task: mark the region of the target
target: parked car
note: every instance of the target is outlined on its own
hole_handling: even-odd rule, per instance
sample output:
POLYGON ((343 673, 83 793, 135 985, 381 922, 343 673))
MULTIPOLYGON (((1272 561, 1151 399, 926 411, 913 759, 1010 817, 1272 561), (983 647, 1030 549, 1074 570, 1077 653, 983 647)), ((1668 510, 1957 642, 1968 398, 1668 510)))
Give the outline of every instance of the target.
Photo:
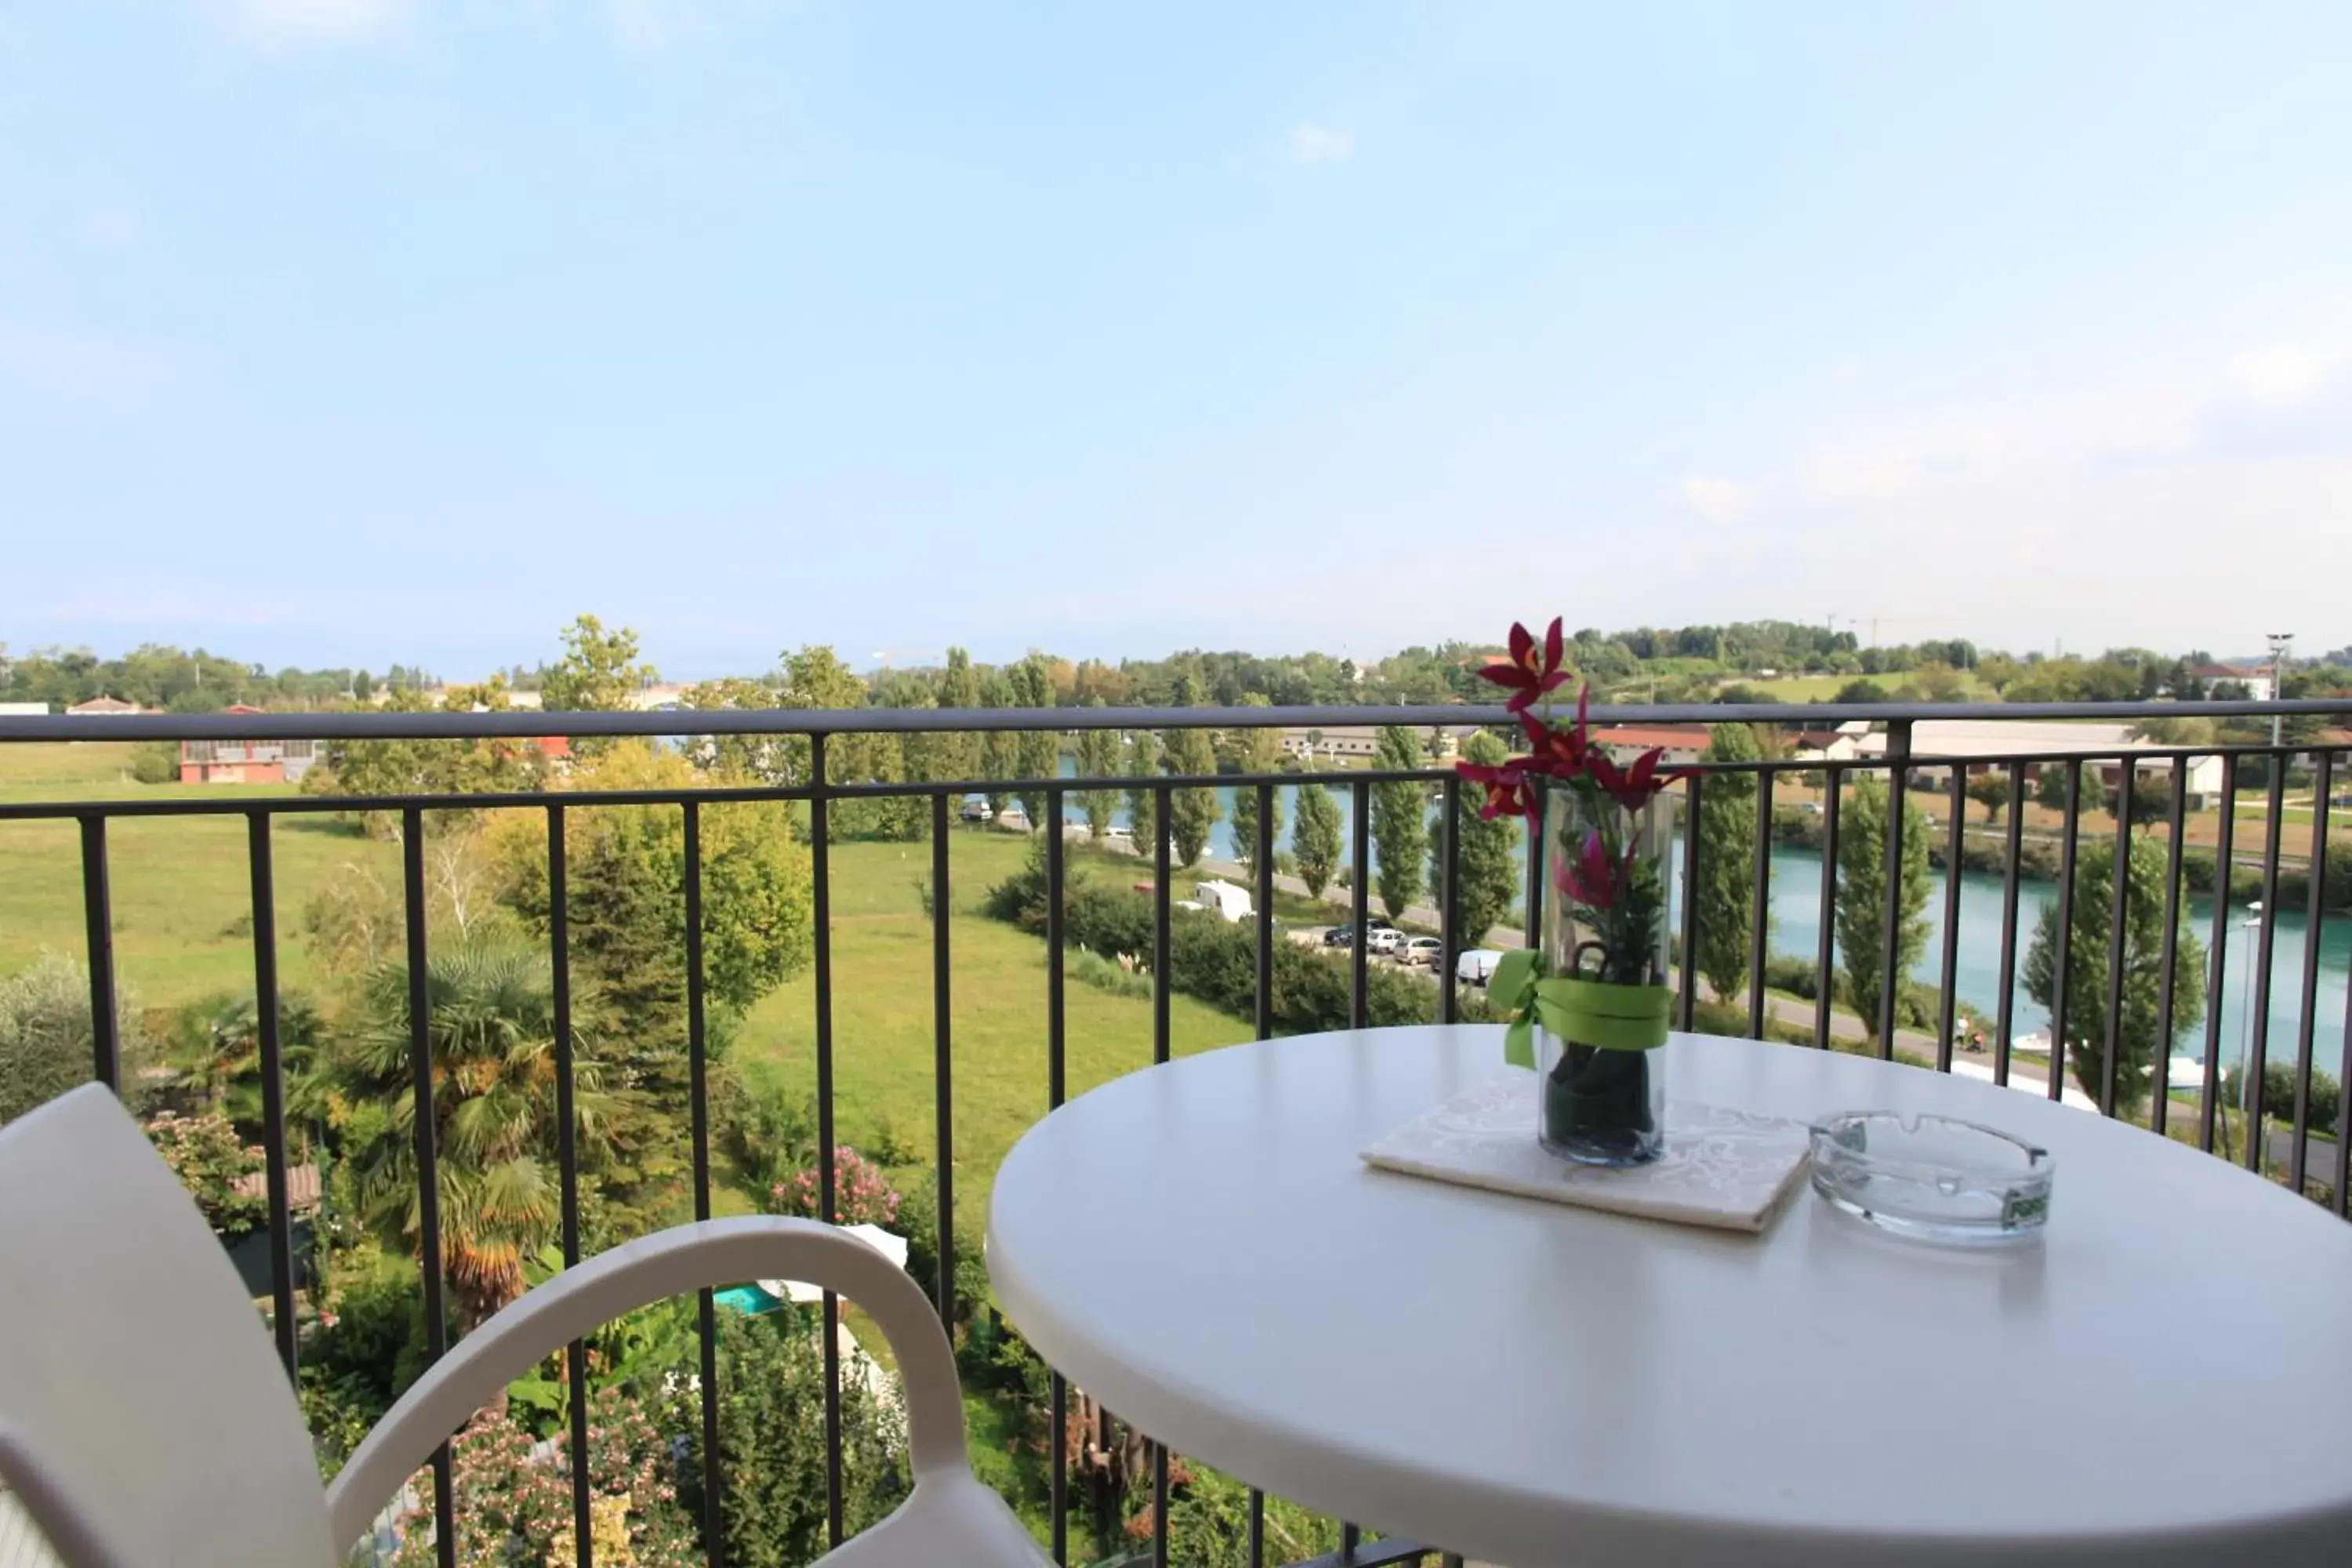
POLYGON ((984 795, 974 795, 966 796, 961 803, 961 815, 962 820, 968 823, 986 823, 992 820, 994 814, 984 795))
POLYGON ((1456 979, 1460 982, 1484 987, 1505 954, 1496 950, 1476 949, 1463 952, 1456 960, 1456 979))
POLYGON ((1403 964, 1433 966, 1439 962, 1443 946, 1439 938, 1425 936, 1416 936, 1405 940, 1397 950, 1397 960, 1403 964))
POLYGON ((1385 955, 1396 953, 1403 942, 1402 933, 1391 926, 1382 925, 1368 929, 1366 939, 1366 952, 1375 954, 1385 955))
POLYGON ((1353 944, 1353 928, 1349 925, 1338 925, 1330 928, 1324 932, 1322 942, 1324 946, 1335 948, 1351 948, 1353 944))

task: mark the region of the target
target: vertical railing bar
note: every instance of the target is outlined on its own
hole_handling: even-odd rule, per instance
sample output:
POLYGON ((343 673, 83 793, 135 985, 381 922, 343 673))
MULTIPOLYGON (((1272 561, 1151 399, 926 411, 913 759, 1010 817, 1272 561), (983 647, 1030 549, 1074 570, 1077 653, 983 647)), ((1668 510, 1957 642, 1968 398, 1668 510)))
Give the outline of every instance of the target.
MULTIPOLYGON (((447 1351, 446 1293, 438 1206, 436 1084, 432 1055, 423 815, 420 807, 404 808, 402 826, 407 999, 411 1056, 413 1140, 418 1187, 419 1267, 424 1296, 426 1366, 436 1363, 447 1351)), ((433 1458, 436 1540, 439 1568, 456 1568, 456 1535, 450 1448, 446 1441, 437 1447, 433 1458)))
POLYGON ((2169 1106, 2169 1063, 2174 1033, 2175 1000, 2175 968, 2177 963, 2182 844, 2185 826, 2189 758, 2175 758, 2171 770, 2171 792, 2168 811, 2166 879, 2158 1014, 2157 1047, 2164 1061, 2161 1075, 2151 1096, 2150 1128, 2160 1136, 2166 1134, 2169 1106))
POLYGON ((1253 1486, 1249 1490, 1249 1506, 1246 1527, 1248 1568, 1262 1568, 1264 1562, 1265 1510, 1265 1493, 1253 1486))
POLYGON ((1899 997, 1906 975, 1899 971, 1898 960, 1905 914, 1902 905, 1912 726, 1907 720, 1889 723, 1886 739, 1888 811, 1885 847, 1885 906, 1883 916, 1877 1026, 1878 1053, 1883 1059, 1893 1059, 1899 997))
POLYGON ((271 820, 266 810, 255 809, 247 816, 257 1034, 263 1100, 265 1168, 275 1338, 289 1380, 299 1382, 299 1326, 295 1317, 294 1276, 276 930, 271 820))
POLYGON ((1165 784, 1156 786, 1154 860, 1153 1064, 1166 1064, 1171 1053, 1170 1013, 1171 988, 1171 900, 1172 790, 1165 784))
POLYGON ((2221 801, 2217 833, 2215 889, 2209 953, 2208 998, 2200 1146, 2207 1153, 2213 1150, 2220 1087, 2221 1013, 2226 987, 2225 961, 2233 861, 2236 778, 2236 752, 2222 752, 2221 801))
POLYGON ((1778 773, 1768 765, 1756 773, 1756 840, 1753 853, 1748 960, 1750 981, 1748 1031, 1750 1037, 1761 1039, 1765 1037, 1768 1005, 1766 969, 1769 952, 1774 790, 1778 773))
POLYGON ((2003 876, 2002 920, 1994 1069, 1995 1084, 2006 1087, 2011 1072, 2017 959, 2017 943, 2022 852, 2022 816, 2026 802, 2024 763, 2009 763, 2008 814, 2003 876))
POLYGON ((85 906, 86 948, 93 1045, 93 1079, 119 1091, 121 1084, 121 1066, 106 817, 95 812, 79 818, 85 906))
MULTIPOLYGON (((2344 1024, 2341 1040, 2338 1083, 2338 1101, 2331 1184, 2335 1208, 2339 1217, 2352 1219, 2352 984, 2347 984, 2344 1024)), ((2318 933, 2313 932, 2310 940, 2315 941, 2318 933)))
POLYGON ((2122 1043, 2120 1016, 2122 1011, 2131 863, 2131 831, 2133 825, 2137 775, 2133 759, 2127 754, 2118 761, 2118 781, 2114 799, 2115 841, 2112 867, 2111 919, 2107 953, 2107 977, 2104 1003, 2103 1057, 2099 1094, 2102 1113, 2112 1118, 2116 1114, 2118 1057, 2122 1043))
POLYGON ((1698 925, 1701 802, 1706 774, 1693 772, 1685 783, 1680 953, 1677 976, 1676 1026, 1686 1032, 1694 1027, 1697 979, 1696 950, 1698 925))
POLYGON ((1154 1497, 1152 1539, 1152 1556, 1154 1568, 1169 1568, 1169 1510, 1171 1500, 1170 1455, 1165 1445, 1154 1441, 1151 1446, 1154 1497))
MULTIPOLYGON (((2261 1172, 2263 1162, 2264 1091, 2274 937, 2277 925, 2277 887, 2283 833, 2285 752, 2267 752, 2269 778, 2266 794, 2267 821, 2264 833, 2262 910, 2257 930, 2254 986, 2251 1005, 2249 1053, 2241 1065, 2243 1093, 2247 1102, 2246 1163, 2248 1171, 2261 1172)), ((2316 942, 2316 929, 2306 931, 2306 939, 2316 942)))
POLYGON ((1343 1522, 1339 1551, 1339 1563, 1344 1566, 1352 1563, 1360 1547, 1360 1528, 1352 1522, 1343 1522))
POLYGON ((1951 1071, 1955 1033, 1958 1027, 1957 970, 1958 939, 1965 841, 1968 763, 1956 760, 1949 765, 1949 796, 1943 915, 1943 942, 1939 972, 1938 1044, 1936 1059, 1938 1071, 1951 1071))
POLYGON ((2062 763, 2065 771, 2064 817, 2062 826, 2061 873, 2058 890, 2049 1058, 2046 1095, 2052 1101, 2063 1099, 2068 1024, 2074 893, 2078 860, 2082 773, 2080 759, 2069 758, 2062 763))
MULTIPOLYGON (((2307 1159, 2308 1123, 2318 991, 2319 958, 2326 917, 2325 884, 2326 875, 2330 795, 2333 786, 2333 753, 2323 749, 2313 752, 2315 787, 2313 832, 2306 861, 2309 880, 2305 933, 2305 959, 2296 1046, 2296 1064, 2293 1139, 2290 1153, 2289 1185, 2299 1194, 2305 1190, 2307 1159)), ((2340 1142, 2347 1131, 2339 1124, 2336 1134, 2340 1142)))
POLYGON ((1840 824, 1843 773, 1840 769, 1824 768, 1823 829, 1817 934, 1814 1044, 1817 1049, 1830 1049, 1834 984, 1834 935, 1840 824))
POLYGON ((1271 1037, 1273 1025, 1273 935, 1275 881, 1273 814, 1274 795, 1272 784, 1257 785, 1255 832, 1252 863, 1256 907, 1254 1003, 1255 1037, 1261 1041, 1271 1037))
POLYGON ((951 1336, 957 1320, 954 1289, 953 1180, 949 819, 947 795, 942 793, 932 795, 932 903, 937 1231, 937 1301, 942 1323, 951 1336))
POLYGON ((1352 845, 1351 875, 1352 917, 1350 1027, 1362 1028, 1368 1026, 1369 900, 1370 896, 1370 789, 1367 781, 1351 781, 1352 799, 1351 841, 1352 845))
MULTIPOLYGON (((565 806, 553 802, 546 807, 551 955, 553 986, 562 1255, 567 1270, 582 1261, 579 1210, 575 1047, 569 966, 568 879, 565 806)), ((584 1341, 575 1339, 565 1347, 570 1411, 570 1467, 577 1568, 592 1568, 591 1514, 592 1485, 589 1468, 589 1404, 584 1341)))
MULTIPOLYGON (((837 1162, 831 963, 828 784, 826 735, 815 732, 810 736, 810 808, 814 927, 814 1020, 818 1131, 818 1216, 824 1224, 835 1224, 837 1215, 836 1166, 837 1162)), ((823 1358, 825 1393, 826 1523, 829 1547, 838 1548, 845 1537, 845 1504, 838 1294, 827 1289, 822 1297, 823 1358)))
MULTIPOLYGON (((1046 937, 1047 946, 1047 1022, 1048 1111, 1060 1108, 1066 1096, 1066 834, 1063 829, 1066 812, 1065 791, 1056 786, 1047 790, 1047 818, 1053 828, 1045 846, 1047 882, 1046 937)), ((1056 1563, 1067 1563, 1068 1410, 1066 1380, 1057 1372, 1050 1376, 1050 1520, 1052 1552, 1056 1563)))
MULTIPOLYGON (((711 1218, 711 1184, 709 1111, 706 966, 703 927, 703 875, 699 803, 688 798, 682 803, 689 1100, 694 1212, 698 1223, 711 1218)), ((698 1292, 698 1326, 700 1369, 698 1398, 702 1441, 703 1532, 709 1568, 722 1568, 725 1552, 717 1402, 717 1325, 714 1290, 707 1286, 698 1292)))
POLYGON ((1439 864, 1443 880, 1439 890, 1440 942, 1436 975, 1440 997, 1438 1016, 1440 1024, 1452 1025, 1459 1019, 1459 994, 1456 972, 1461 947, 1459 884, 1460 857, 1461 781, 1458 773, 1449 772, 1442 785, 1439 864))

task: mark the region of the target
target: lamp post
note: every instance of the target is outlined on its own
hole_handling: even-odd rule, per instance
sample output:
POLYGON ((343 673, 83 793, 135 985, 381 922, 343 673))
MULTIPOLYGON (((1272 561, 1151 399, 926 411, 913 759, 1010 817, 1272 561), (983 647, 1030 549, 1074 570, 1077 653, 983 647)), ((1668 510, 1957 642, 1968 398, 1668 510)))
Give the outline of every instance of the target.
MULTIPOLYGON (((2284 666, 2290 652, 2294 634, 2269 634, 2267 640, 2272 658, 2272 680, 2271 698, 2275 702, 2284 697, 2283 681, 2284 666)), ((2282 738, 2282 715, 2274 711, 2272 727, 2272 744, 2274 749, 2281 745, 2282 738)), ((2273 757, 2269 765, 2275 767, 2282 765, 2280 758, 2273 757)))

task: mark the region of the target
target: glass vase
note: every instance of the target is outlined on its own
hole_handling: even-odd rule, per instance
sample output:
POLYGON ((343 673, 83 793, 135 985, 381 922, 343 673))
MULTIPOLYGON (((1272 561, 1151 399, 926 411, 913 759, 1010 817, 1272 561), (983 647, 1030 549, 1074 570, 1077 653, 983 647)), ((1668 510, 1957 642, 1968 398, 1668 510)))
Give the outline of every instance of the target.
POLYGON ((1669 1007, 1667 894, 1675 801, 1656 795, 1630 810, 1589 777, 1547 785, 1543 804, 1544 887, 1540 931, 1548 981, 1536 1030, 1539 1141, 1551 1152, 1580 1163, 1627 1167, 1656 1159, 1664 1149, 1667 1019, 1669 1007))

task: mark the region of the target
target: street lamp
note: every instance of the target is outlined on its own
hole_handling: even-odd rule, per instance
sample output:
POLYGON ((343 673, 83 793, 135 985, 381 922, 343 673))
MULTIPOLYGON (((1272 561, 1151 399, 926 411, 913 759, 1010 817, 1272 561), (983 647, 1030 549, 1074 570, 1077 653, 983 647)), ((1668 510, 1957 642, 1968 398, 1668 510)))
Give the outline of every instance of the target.
MULTIPOLYGON (((2294 634, 2269 634, 2267 639, 2272 658, 2271 699, 2275 702, 2284 697, 2283 679, 2284 665, 2290 653, 2294 634)), ((2272 742, 2274 750, 2282 743, 2282 715, 2273 711, 2272 742)), ((2273 756, 2270 761, 2271 767, 2281 766, 2281 760, 2273 756)))

